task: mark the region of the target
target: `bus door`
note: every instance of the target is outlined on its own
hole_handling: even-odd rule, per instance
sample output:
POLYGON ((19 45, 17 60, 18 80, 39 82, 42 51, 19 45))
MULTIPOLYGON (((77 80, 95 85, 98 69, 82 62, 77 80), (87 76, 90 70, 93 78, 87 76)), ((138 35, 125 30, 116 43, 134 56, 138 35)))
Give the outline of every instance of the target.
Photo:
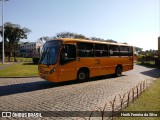
POLYGON ((72 44, 64 44, 61 50, 60 56, 60 60, 59 75, 59 80, 60 82, 63 81, 71 80, 76 79, 77 75, 77 69, 76 64, 77 66, 76 61, 77 63, 76 58, 76 46, 72 44))

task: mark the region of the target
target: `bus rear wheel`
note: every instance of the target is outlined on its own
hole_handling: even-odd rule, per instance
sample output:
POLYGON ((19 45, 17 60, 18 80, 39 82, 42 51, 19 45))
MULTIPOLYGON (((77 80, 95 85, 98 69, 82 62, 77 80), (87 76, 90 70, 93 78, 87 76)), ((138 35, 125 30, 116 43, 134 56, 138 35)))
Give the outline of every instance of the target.
POLYGON ((120 77, 122 74, 122 67, 121 66, 117 66, 115 71, 115 75, 118 77, 120 77))
POLYGON ((85 70, 80 70, 77 75, 77 79, 80 81, 83 81, 88 79, 88 72, 85 70))

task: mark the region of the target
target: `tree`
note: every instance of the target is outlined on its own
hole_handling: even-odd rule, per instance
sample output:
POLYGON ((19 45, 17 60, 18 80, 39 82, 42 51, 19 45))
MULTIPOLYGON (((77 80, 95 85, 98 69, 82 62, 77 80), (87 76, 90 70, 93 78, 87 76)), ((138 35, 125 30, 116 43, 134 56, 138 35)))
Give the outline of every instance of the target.
POLYGON ((129 44, 125 42, 121 43, 124 44, 128 45, 129 44))
POLYGON ((90 39, 96 41, 104 41, 104 39, 95 37, 91 37, 90 39))
POLYGON ((142 52, 143 48, 138 47, 134 47, 134 51, 137 53, 138 53, 142 52))
POLYGON ((117 43, 117 41, 111 39, 107 39, 106 42, 117 43))
POLYGON ((70 38, 83 39, 87 39, 84 35, 80 34, 73 33, 69 32, 62 32, 55 35, 57 36, 55 37, 60 38, 70 38))
POLYGON ((40 37, 38 40, 38 42, 40 42, 44 43, 52 38, 48 37, 49 36, 43 36, 45 37, 40 37))
POLYGON ((84 35, 80 34, 76 34, 75 33, 74 38, 79 39, 87 39, 84 35))
MULTIPOLYGON (((8 22, 4 24, 4 38, 5 50, 5 54, 6 52, 10 61, 11 52, 12 53, 13 51, 14 61, 16 61, 16 55, 15 53, 18 47, 18 42, 22 39, 27 39, 27 34, 32 31, 25 27, 22 28, 20 25, 11 23, 12 22, 8 22)), ((0 33, 2 37, 2 25, 0 28, 0 33)))

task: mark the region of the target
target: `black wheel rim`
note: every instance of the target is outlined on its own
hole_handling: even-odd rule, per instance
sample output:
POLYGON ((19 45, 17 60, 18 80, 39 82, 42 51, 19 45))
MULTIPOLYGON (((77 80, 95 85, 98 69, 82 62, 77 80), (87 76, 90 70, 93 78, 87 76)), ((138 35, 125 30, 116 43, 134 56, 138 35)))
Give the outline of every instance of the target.
POLYGON ((84 72, 80 72, 78 78, 79 76, 79 80, 83 80, 86 79, 86 74, 84 72))
POLYGON ((119 66, 117 69, 117 76, 121 76, 122 72, 121 68, 119 66))

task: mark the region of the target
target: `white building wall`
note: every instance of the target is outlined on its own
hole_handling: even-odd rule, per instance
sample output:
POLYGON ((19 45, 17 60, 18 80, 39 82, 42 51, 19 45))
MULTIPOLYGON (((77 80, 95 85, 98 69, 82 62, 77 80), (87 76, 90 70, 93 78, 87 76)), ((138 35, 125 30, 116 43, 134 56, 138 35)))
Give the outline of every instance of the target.
POLYGON ((23 54, 23 56, 27 56, 27 55, 31 56, 36 53, 40 51, 38 50, 41 49, 43 45, 43 43, 37 42, 32 42, 28 43, 22 43, 20 46, 20 54, 23 54))

